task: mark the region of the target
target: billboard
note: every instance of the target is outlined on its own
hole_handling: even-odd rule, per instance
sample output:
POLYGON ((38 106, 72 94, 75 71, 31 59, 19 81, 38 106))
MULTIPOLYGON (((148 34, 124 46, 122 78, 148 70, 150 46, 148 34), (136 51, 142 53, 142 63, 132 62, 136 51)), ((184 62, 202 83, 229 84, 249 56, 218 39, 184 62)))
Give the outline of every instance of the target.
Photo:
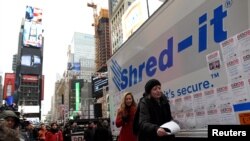
POLYGON ((42 9, 30 6, 26 6, 25 20, 28 21, 36 22, 37 23, 41 24, 42 22, 42 9))
POLYGON ((14 92, 15 88, 15 73, 5 73, 4 85, 3 92, 3 99, 7 99, 5 98, 12 96, 14 92))
POLYGON ((81 68, 81 66, 79 62, 73 62, 75 63, 68 62, 68 70, 74 70, 72 71, 80 72, 81 68))
POLYGON ((39 76, 29 75, 23 75, 22 77, 22 81, 26 83, 38 83, 39 78, 37 77, 39 76))
POLYGON ((103 87, 108 85, 108 78, 109 77, 100 75, 98 76, 92 76, 92 89, 93 97, 99 97, 103 96, 103 87))
POLYGON ((36 49, 30 48, 22 48, 21 51, 21 60, 20 73, 23 74, 41 74, 42 72, 42 60, 41 51, 36 49))
POLYGON ((32 47, 41 48, 43 45, 43 28, 41 24, 38 24, 34 22, 25 21, 24 25, 23 38, 23 46, 26 47, 32 47))

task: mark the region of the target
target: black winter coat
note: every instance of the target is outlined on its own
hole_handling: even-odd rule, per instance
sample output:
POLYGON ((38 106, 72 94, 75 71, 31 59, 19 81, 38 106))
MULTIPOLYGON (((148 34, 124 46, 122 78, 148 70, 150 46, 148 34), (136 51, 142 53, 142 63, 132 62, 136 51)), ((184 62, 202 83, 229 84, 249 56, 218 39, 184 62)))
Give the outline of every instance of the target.
POLYGON ((169 102, 167 98, 163 95, 160 99, 160 101, 158 102, 154 99, 149 96, 144 97, 141 101, 140 104, 139 124, 140 128, 139 134, 138 139, 139 137, 139 141, 172 141, 174 140, 174 136, 172 135, 170 135, 162 137, 158 137, 157 134, 157 129, 163 124, 167 122, 172 120, 172 119, 169 102))

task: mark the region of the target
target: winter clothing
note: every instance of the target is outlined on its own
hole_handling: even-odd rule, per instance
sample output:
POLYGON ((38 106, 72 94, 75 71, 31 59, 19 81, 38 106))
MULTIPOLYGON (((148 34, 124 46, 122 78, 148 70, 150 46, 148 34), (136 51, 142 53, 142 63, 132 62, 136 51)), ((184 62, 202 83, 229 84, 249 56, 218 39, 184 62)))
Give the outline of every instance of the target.
POLYGON ((139 134, 138 139, 139 137, 139 141, 171 141, 175 138, 174 137, 173 135, 169 135, 161 137, 158 137, 157 135, 157 131, 160 126, 165 123, 172 120, 172 119, 169 102, 165 96, 163 94, 161 97, 158 101, 148 95, 149 96, 147 96, 141 100, 140 105, 140 110, 139 123, 140 127, 139 134))
POLYGON ((45 141, 45 137, 47 130, 45 129, 40 129, 38 133, 38 137, 39 141, 45 141))
POLYGON ((9 117, 11 117, 15 119, 15 123, 14 128, 17 128, 19 126, 20 120, 18 116, 16 115, 14 111, 10 110, 7 110, 3 111, 0 115, 0 119, 5 119, 9 117))
POLYGON ((155 86, 160 85, 161 87, 161 83, 157 80, 155 79, 151 79, 146 83, 145 87, 145 91, 148 95, 150 93, 152 88, 155 86))
POLYGON ((136 136, 134 135, 132 129, 133 131, 133 121, 136 110, 136 107, 132 106, 134 107, 126 107, 124 112, 120 109, 119 108, 118 113, 116 119, 116 125, 119 129, 120 126, 121 128, 119 136, 118 141, 136 141, 136 136))
POLYGON ((53 134, 53 131, 49 131, 46 133, 46 137, 45 141, 63 141, 63 136, 61 131, 55 132, 53 134))
POLYGON ((111 131, 108 126, 102 125, 100 122, 98 125, 97 123, 97 127, 94 135, 94 141, 112 141, 112 135, 111 131))
POLYGON ((6 125, 4 121, 0 121, 0 141, 17 141, 21 140, 19 138, 18 132, 14 129, 13 129, 6 127, 6 125))

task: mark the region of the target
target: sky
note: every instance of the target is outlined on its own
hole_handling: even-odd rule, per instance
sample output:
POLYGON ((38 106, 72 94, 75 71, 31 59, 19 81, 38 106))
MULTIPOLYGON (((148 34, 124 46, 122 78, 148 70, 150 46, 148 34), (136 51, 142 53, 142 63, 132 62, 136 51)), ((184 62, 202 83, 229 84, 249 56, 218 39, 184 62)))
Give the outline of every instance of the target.
POLYGON ((43 73, 45 76, 45 86, 44 90, 45 98, 42 104, 42 115, 47 114, 51 107, 51 97, 54 93, 54 89, 56 80, 58 79, 58 75, 62 75, 66 69, 67 63, 67 52, 68 46, 72 39, 74 32, 80 32, 90 34, 94 34, 94 28, 90 25, 94 22, 93 15, 93 9, 87 6, 87 2, 93 2, 97 4, 97 8, 108 8, 108 0, 0 0, 0 68, 0 75, 4 76, 5 72, 12 72, 12 63, 13 55, 17 53, 18 47, 18 36, 20 29, 22 19, 25 15, 25 11, 26 5, 32 6, 43 9, 43 19, 42 23, 44 28, 44 36, 43 69, 43 73))

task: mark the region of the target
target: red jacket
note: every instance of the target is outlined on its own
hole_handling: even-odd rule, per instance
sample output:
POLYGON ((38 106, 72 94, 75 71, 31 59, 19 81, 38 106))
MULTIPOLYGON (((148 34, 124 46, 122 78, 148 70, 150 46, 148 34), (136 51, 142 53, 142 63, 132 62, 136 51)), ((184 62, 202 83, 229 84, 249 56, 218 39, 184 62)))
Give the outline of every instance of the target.
POLYGON ((63 141, 63 136, 61 131, 56 132, 58 133, 53 133, 49 131, 46 133, 46 137, 45 141, 63 141))
POLYGON ((133 122, 136 110, 136 108, 135 107, 131 107, 131 109, 128 114, 129 115, 128 122, 124 122, 122 119, 123 114, 124 115, 122 111, 120 110, 118 110, 118 113, 116 119, 116 125, 119 129, 120 126, 121 128, 119 136, 118 141, 136 141, 137 138, 136 137, 133 133, 133 122))

